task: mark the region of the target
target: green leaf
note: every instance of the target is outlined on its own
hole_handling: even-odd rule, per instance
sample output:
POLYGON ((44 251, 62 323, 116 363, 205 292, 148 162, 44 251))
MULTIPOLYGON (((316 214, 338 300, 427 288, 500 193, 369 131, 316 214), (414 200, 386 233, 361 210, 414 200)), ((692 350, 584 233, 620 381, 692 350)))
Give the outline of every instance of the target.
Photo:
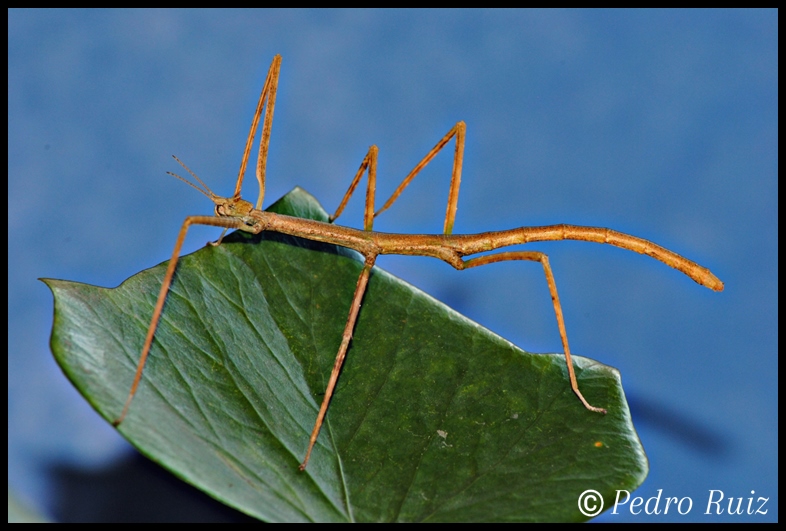
MULTIPOLYGON (((231 234, 219 247, 208 246, 180 261, 138 392, 119 431, 145 455, 216 498, 248 514, 268 521, 586 521, 578 509, 578 496, 588 488, 601 492, 608 507, 619 489, 634 490, 647 474, 647 460, 633 427, 617 370, 584 358, 574 357, 581 389, 590 403, 608 408, 608 416, 587 411, 570 389, 563 355, 528 354, 404 282, 374 267, 348 356, 307 471, 298 472, 337 351, 362 260, 354 251, 276 234, 231 234)), ((51 348, 67 377, 108 422, 118 416, 128 393, 166 264, 139 273, 114 290, 57 280, 46 280, 56 299, 51 348)), ((325 212, 312 196, 297 188, 270 209, 279 212, 326 221, 325 212)))

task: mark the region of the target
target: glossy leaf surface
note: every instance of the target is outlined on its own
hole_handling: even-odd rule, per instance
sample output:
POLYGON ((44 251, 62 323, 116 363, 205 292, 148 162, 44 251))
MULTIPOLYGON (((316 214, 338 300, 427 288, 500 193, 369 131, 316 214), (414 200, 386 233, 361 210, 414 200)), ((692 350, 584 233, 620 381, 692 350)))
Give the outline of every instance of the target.
MULTIPOLYGON (((331 370, 362 261, 353 251, 275 234, 249 235, 235 232, 218 247, 207 247, 181 259, 138 393, 119 431, 141 452, 190 483, 246 513, 270 521, 558 521, 587 519, 578 511, 578 496, 587 489, 599 490, 609 505, 618 489, 634 490, 647 474, 647 460, 631 423, 616 369, 576 356, 579 384, 589 402, 609 409, 607 416, 587 412, 570 389, 563 355, 530 355, 379 268, 374 268, 352 343, 315 450, 306 472, 298 471, 331 370)), ((46 281, 55 294, 55 322, 50 345, 63 371, 98 412, 110 422, 120 413, 131 383, 166 263, 139 273, 114 290, 57 280, 46 281)), ((325 220, 325 213, 313 197, 297 188, 270 208, 280 213, 325 220)))

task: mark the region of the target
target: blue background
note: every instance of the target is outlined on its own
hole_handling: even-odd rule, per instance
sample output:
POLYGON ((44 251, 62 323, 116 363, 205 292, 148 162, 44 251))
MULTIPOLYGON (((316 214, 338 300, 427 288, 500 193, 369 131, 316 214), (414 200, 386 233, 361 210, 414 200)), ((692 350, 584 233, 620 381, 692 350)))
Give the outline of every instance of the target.
MULTIPOLYGON (((776 11, 10 11, 8 24, 9 486, 31 505, 52 516, 59 494, 51 480, 53 466, 99 471, 132 450, 77 394, 53 362, 47 343, 52 322, 52 294, 36 277, 56 277, 109 287, 168 258, 184 216, 213 213, 208 200, 163 172, 180 170, 169 155, 177 154, 219 194, 230 195, 257 97, 273 54, 284 55, 268 167, 267 205, 299 184, 333 210, 371 143, 380 147, 378 205, 456 120, 468 126, 464 171, 455 232, 464 233, 561 222, 608 227, 648 238, 705 265, 726 283, 726 291, 717 294, 653 260, 611 247, 574 241, 531 245, 548 254, 558 283, 573 351, 619 368, 652 469, 636 496, 692 497, 694 507, 689 515, 603 514, 602 521, 727 520, 704 513, 711 488, 734 497, 769 496, 768 515, 736 516, 730 520, 774 521, 778 518, 777 204, 778 27, 776 11)), ((378 264, 531 352, 560 352, 561 347, 545 280, 538 264, 498 264, 460 273, 441 262, 423 258, 381 257, 378 264)), ((440 155, 374 227, 389 232, 441 232, 452 155, 440 155)), ((219 231, 202 227, 189 233, 187 253, 215 238, 219 231)), ((361 193, 340 220, 344 224, 362 226, 361 193)), ((252 178, 243 195, 254 200, 258 191, 252 178)))

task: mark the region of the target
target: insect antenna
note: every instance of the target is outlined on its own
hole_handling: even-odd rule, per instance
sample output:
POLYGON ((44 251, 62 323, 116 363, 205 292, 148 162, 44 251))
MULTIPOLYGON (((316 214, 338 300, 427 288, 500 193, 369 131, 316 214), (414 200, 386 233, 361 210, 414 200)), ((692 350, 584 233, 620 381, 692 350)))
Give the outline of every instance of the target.
POLYGON ((208 197, 212 200, 217 197, 201 179, 184 163, 174 155, 171 156, 193 177, 201 184, 202 188, 201 188, 187 179, 175 173, 167 171, 166 173, 179 179, 208 197))

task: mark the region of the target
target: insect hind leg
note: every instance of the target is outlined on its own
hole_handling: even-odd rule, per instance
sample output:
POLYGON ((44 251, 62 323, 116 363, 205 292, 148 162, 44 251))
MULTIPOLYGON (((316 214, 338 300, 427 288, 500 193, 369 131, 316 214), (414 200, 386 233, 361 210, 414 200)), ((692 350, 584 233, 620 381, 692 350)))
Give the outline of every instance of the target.
POLYGON ((553 273, 547 255, 541 252, 533 251, 512 251, 488 255, 464 261, 464 269, 501 261, 516 260, 534 261, 542 264, 551 296, 565 356, 571 387, 586 409, 594 412, 606 414, 606 410, 589 404, 579 389, 572 361, 563 314, 553 273))

